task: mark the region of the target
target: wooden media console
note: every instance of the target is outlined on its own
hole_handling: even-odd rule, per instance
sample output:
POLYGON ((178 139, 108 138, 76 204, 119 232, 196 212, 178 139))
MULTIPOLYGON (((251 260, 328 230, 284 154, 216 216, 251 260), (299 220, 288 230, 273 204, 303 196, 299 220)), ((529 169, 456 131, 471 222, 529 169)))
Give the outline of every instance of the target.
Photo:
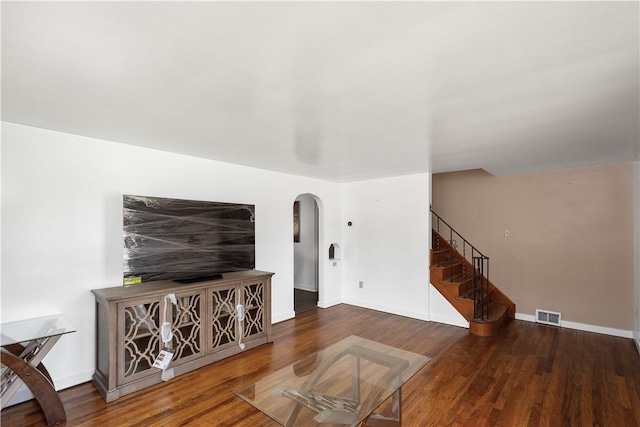
POLYGON ((164 370, 153 366, 163 350, 172 352, 173 356, 168 368, 172 369, 170 376, 176 376, 271 341, 271 278, 273 273, 252 270, 224 274, 222 279, 183 284, 171 281, 155 282, 131 286, 115 287, 93 290, 96 302, 97 324, 97 342, 96 371, 93 378, 93 383, 107 403, 122 396, 163 381, 164 370))

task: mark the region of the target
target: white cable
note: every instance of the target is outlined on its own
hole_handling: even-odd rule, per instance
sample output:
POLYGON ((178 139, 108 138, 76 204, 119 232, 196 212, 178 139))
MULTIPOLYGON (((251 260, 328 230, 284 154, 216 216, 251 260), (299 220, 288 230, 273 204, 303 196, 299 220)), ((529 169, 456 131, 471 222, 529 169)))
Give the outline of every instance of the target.
POLYGON ((172 304, 177 305, 177 300, 174 294, 168 294, 164 296, 165 303, 162 321, 161 328, 161 338, 163 343, 167 343, 171 341, 173 337, 171 323, 167 322, 167 310, 170 304, 166 303, 168 299, 172 304))
POLYGON ((245 349, 245 344, 243 343, 243 339, 244 331, 243 324, 245 317, 245 307, 240 304, 236 307, 237 311, 238 329, 239 336, 239 340, 238 344, 240 349, 243 350, 245 349))
MULTIPOLYGON (((163 296, 165 301, 160 331, 161 339, 164 344, 171 342, 173 338, 172 327, 171 323, 167 321, 167 311, 170 304, 177 305, 177 300, 174 293, 163 296)), ((169 368, 168 366, 172 359, 174 354, 172 350, 165 345, 165 349, 161 350, 158 356, 154 362, 153 366, 162 369, 161 379, 166 382, 174 377, 173 368, 169 368)))

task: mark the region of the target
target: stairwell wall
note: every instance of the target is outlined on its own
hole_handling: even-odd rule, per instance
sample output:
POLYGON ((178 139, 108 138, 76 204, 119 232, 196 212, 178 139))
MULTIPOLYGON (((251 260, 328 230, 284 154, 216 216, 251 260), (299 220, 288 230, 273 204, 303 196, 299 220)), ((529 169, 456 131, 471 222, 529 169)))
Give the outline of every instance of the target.
POLYGON ((517 317, 533 321, 536 308, 562 312, 562 325, 631 337, 634 329, 634 219, 633 195, 634 169, 632 162, 538 173, 496 177, 482 170, 476 170, 436 174, 432 176, 432 208, 481 251, 491 258, 490 279, 516 303, 517 317), (505 237, 505 230, 509 230, 509 237, 505 237))

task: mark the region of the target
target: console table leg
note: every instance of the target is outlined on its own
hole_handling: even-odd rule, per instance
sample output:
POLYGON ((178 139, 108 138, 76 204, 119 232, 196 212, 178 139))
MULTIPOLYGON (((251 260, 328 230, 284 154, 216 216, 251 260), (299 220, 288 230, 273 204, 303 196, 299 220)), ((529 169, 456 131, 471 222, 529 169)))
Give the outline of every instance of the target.
POLYGON ((60 398, 53 385, 45 375, 38 369, 30 365, 20 358, 6 351, 1 351, 1 362, 15 373, 27 386, 31 391, 41 407, 49 426, 66 420, 66 414, 60 398))
MULTIPOLYGON (((22 345, 18 343, 5 346, 4 349, 16 356, 22 358, 25 353, 26 353, 27 349, 22 345)), ((54 383, 48 371, 42 363, 39 363, 36 367, 49 381, 49 382, 54 383)))

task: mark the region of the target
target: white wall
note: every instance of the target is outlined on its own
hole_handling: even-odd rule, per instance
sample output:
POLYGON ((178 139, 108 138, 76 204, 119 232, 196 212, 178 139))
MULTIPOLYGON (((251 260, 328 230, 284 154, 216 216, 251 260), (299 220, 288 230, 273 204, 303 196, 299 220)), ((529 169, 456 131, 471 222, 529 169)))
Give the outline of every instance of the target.
MULTIPOLYGON (((276 272, 273 281, 273 322, 293 317, 293 269, 292 204, 298 194, 313 193, 322 200, 320 242, 341 241, 341 200, 339 184, 277 173, 13 124, 2 122, 2 204, 1 321, 6 322, 63 312, 79 331, 62 338, 45 360, 58 390, 90 380, 95 368, 95 307, 91 289, 121 285, 123 256, 122 225, 122 194, 131 194, 254 204, 256 208, 256 269, 276 272)), ((341 272, 328 261, 321 262, 320 276, 324 307, 341 301, 341 272)))
POLYGON ((343 242, 339 242, 342 250, 343 276, 343 298, 346 303, 420 319, 468 327, 468 323, 429 282, 429 253, 431 236, 430 215, 430 173, 358 182, 343 185, 342 203, 343 209, 343 242), (358 287, 361 280, 364 287, 358 287), (346 225, 351 220, 352 226, 346 225))
POLYGON ((299 195, 297 199, 300 203, 300 242, 294 243, 294 286, 295 288, 313 292, 317 290, 316 260, 318 247, 315 234, 317 221, 316 214, 316 203, 313 197, 309 194, 299 195))
POLYGON ((394 178, 357 182, 344 185, 342 198, 343 214, 343 231, 342 260, 344 264, 343 283, 343 295, 345 302, 356 305, 425 320, 429 319, 429 197, 428 174, 422 174, 394 178), (363 288, 359 288, 359 281, 363 281, 363 288), (351 220, 352 226, 346 225, 351 220))

